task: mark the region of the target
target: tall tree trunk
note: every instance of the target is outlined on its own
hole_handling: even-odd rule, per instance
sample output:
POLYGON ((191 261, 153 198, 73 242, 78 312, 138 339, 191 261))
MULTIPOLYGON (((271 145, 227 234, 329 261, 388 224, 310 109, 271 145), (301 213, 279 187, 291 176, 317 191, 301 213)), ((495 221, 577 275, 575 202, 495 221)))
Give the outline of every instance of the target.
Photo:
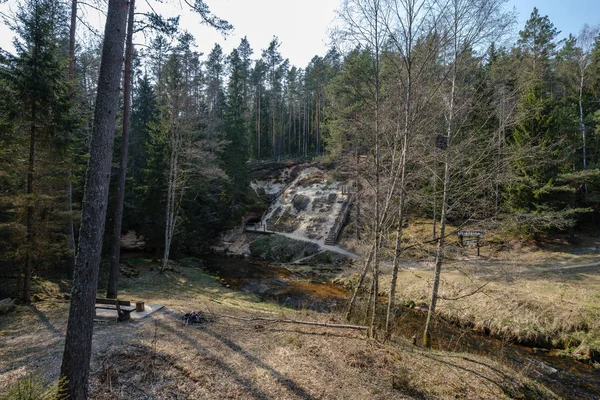
POLYGON ((117 202, 114 214, 113 225, 112 245, 110 263, 109 277, 106 298, 117 298, 118 288, 118 281, 120 258, 120 243, 122 224, 124 201, 128 156, 131 104, 132 64, 133 42, 134 15, 135 11, 135 0, 130 0, 128 19, 125 58, 125 63, 123 79, 123 93, 124 101, 123 105, 122 130, 122 137, 120 153, 120 157, 119 178, 117 192, 117 202))
POLYGON ((374 244, 375 246, 373 260, 373 297, 371 321, 369 334, 373 338, 375 338, 376 332, 376 325, 379 285, 379 254, 381 229, 382 221, 380 221, 380 144, 379 104, 380 98, 380 78, 379 74, 380 70, 379 59, 379 23, 379 0, 374 1, 374 18, 375 58, 375 153, 375 231, 374 244))
POLYGON ((285 127, 284 110, 285 110, 284 106, 283 95, 281 99, 280 116, 280 132, 279 153, 280 157, 283 153, 285 145, 285 141, 284 143, 285 138, 284 133, 285 127))
POLYGON ((392 274, 392 278, 390 286, 390 291, 386 316, 385 339, 391 338, 391 328, 395 304, 395 299, 399 264, 402 248, 402 241, 404 214, 404 209, 406 194, 406 170, 408 146, 411 106, 412 84, 410 54, 410 50, 407 55, 407 66, 406 93, 404 109, 404 125, 402 151, 400 165, 400 200, 398 208, 398 223, 392 274))
POLYGON ((321 90, 317 89, 316 96, 316 107, 315 111, 316 113, 315 120, 316 142, 316 155, 319 156, 320 154, 320 91, 321 90))
MULTIPOLYGON (((165 239, 164 252, 160 272, 163 273, 167 268, 171 244, 174 233, 176 223, 178 208, 176 196, 177 192, 177 187, 180 182, 179 156, 182 145, 182 133, 175 126, 174 121, 170 129, 175 130, 170 133, 171 137, 171 149, 167 193, 167 203, 165 221, 165 239)), ((181 187, 181 197, 183 196, 184 186, 181 187)), ((173 120, 177 117, 172 116, 173 120)))
POLYGON ((436 254, 436 261, 434 273, 434 278, 430 303, 426 323, 423 339, 423 345, 427 348, 431 346, 431 328, 433 317, 435 313, 438 296, 439 285, 444 256, 445 244, 445 232, 447 216, 446 217, 450 177, 450 162, 449 157, 450 144, 448 144, 448 148, 446 150, 445 163, 444 182, 440 229, 440 234, 436 254))
POLYGON ((436 157, 437 151, 434 147, 433 168, 433 220, 432 237, 434 240, 437 236, 437 179, 438 181, 437 173, 437 169, 436 167, 437 161, 436 157))
POLYGON ((293 107, 292 112, 293 135, 295 142, 295 152, 297 156, 299 146, 298 142, 297 125, 296 111, 296 107, 293 107))
MULTIPOLYGON (((75 235, 73 217, 72 196, 71 169, 70 164, 67 171, 67 181, 65 185, 67 221, 65 228, 68 252, 66 259, 69 276, 73 276, 75 265, 75 235)), ((77 18, 78 0, 72 0, 70 28, 69 31, 69 78, 73 86, 76 78, 75 67, 75 48, 76 32, 77 18)), ((71 132, 67 132, 67 142, 71 142, 71 132)), ((73 99, 76 94, 73 89, 70 94, 73 99)))
POLYGON ((451 141, 453 133, 455 112, 455 104, 457 73, 458 46, 457 39, 458 30, 455 19, 454 34, 454 56, 452 69, 451 86, 451 91, 450 95, 447 133, 445 146, 444 175, 442 205, 440 227, 440 236, 437 247, 433 286, 432 288, 431 297, 423 338, 423 343, 424 347, 431 347, 431 328, 433 317, 435 313, 438 296, 438 292, 441 273, 445 252, 445 232, 447 216, 448 200, 450 179, 451 141))
MULTIPOLYGON (((580 126, 582 137, 582 143, 583 147, 582 149, 583 155, 582 153, 583 161, 583 171, 587 170, 586 137, 586 133, 584 120, 583 105, 583 100, 584 78, 584 74, 583 70, 580 74, 579 94, 578 98, 579 108, 580 126)), ((587 195, 587 183, 584 183, 584 191, 587 195)))
POLYGON ((374 254, 375 246, 372 246, 362 272, 360 276, 348 306, 346 312, 345 316, 347 320, 348 320, 352 312, 356 302, 357 297, 363 282, 369 269, 374 254))
MULTIPOLYGON (((31 299, 31 284, 33 267, 34 249, 34 243, 35 239, 34 234, 34 193, 33 189, 34 177, 35 144, 36 134, 37 113, 35 100, 34 98, 31 108, 30 144, 29 151, 27 182, 27 197, 26 220, 26 257, 24 269, 24 286, 23 297, 25 302, 29 303, 31 299)), ((33 52, 37 53, 37 44, 33 52)), ((37 59, 37 54, 33 57, 37 59)))
POLYGON ((258 144, 257 145, 257 150, 258 158, 260 161, 261 155, 261 109, 260 111, 261 106, 261 102, 260 87, 258 90, 258 96, 257 103, 258 101, 257 112, 257 140, 258 144))
POLYGON ((287 149, 288 156, 291 156, 291 142, 292 134, 293 108, 292 99, 291 94, 288 100, 289 101, 288 114, 288 151, 287 149))
POLYGON ((96 296, 106 213, 115 128, 118 108, 120 79, 122 73, 124 44, 129 0, 109 0, 98 85, 89 163, 87 172, 83 202, 80 234, 65 343, 60 375, 64 383, 67 399, 82 400, 87 399, 87 384, 90 364, 95 300, 96 296))
POLYGON ((360 176, 359 165, 360 157, 358 147, 356 143, 355 150, 355 210, 355 239, 359 242, 361 238, 360 231, 361 218, 360 211, 360 176))
MULTIPOLYGON (((275 160, 277 156, 276 138, 275 121, 275 110, 276 110, 274 102, 274 98, 273 94, 270 95, 272 104, 270 105, 271 111, 271 122, 272 150, 272 159, 275 160)), ((270 90, 273 91, 273 88, 270 90)))

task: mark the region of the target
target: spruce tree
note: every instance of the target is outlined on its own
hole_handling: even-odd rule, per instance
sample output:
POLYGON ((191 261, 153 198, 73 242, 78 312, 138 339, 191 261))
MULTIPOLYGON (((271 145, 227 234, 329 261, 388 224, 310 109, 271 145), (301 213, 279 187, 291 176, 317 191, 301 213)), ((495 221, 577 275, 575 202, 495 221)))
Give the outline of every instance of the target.
POLYGON ((62 4, 49 0, 28 0, 25 4, 19 5, 16 22, 12 27, 18 36, 14 42, 16 56, 10 56, 6 62, 5 77, 15 97, 10 100, 14 105, 12 118, 19 121, 20 126, 26 127, 22 134, 29 136, 25 205, 25 217, 26 241, 24 250, 25 256, 23 271, 24 280, 23 299, 29 303, 31 296, 31 281, 34 267, 37 261, 36 228, 39 224, 36 215, 36 207, 40 206, 35 185, 41 171, 38 165, 40 149, 38 147, 41 139, 53 138, 58 145, 58 133, 66 129, 72 129, 74 121, 70 114, 69 85, 66 66, 67 60, 61 53, 61 46, 66 34, 66 12, 62 4))

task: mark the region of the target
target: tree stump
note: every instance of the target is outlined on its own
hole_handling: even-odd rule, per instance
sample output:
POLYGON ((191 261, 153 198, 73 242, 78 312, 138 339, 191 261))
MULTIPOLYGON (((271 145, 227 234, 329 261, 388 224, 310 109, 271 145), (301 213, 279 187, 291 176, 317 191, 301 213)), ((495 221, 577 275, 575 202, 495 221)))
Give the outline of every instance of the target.
POLYGON ((145 309, 145 303, 142 301, 136 301, 136 312, 143 312, 145 309))

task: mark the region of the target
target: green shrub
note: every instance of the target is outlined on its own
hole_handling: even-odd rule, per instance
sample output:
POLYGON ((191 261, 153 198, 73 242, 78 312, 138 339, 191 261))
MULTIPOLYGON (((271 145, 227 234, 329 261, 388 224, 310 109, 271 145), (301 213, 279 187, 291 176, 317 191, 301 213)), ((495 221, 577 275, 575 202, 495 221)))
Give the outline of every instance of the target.
POLYGON ((42 379, 39 375, 31 373, 20 379, 10 388, 6 394, 0 394, 0 400, 61 400, 67 398, 64 392, 57 383, 45 385, 42 379))

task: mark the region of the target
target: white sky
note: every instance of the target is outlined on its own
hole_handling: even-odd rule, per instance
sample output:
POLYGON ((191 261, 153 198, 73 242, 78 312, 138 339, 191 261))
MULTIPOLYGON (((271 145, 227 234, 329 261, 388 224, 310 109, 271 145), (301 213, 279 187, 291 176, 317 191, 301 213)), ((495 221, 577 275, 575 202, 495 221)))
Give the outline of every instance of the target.
MULTIPOLYGON (((187 6, 179 7, 183 0, 166 0, 170 5, 161 5, 155 0, 149 0, 156 10, 171 16, 181 14, 181 27, 195 35, 199 52, 208 53, 216 41, 221 44, 226 54, 239 45, 240 40, 243 36, 247 36, 256 58, 260 57, 261 49, 266 48, 274 35, 278 36, 281 43, 280 51, 284 58, 289 58, 292 65, 304 68, 314 55, 324 55, 328 47, 328 29, 335 16, 335 10, 342 0, 206 0, 212 12, 216 15, 229 21, 235 28, 234 32, 226 39, 209 27, 199 25, 200 17, 189 11, 187 6)), ((517 29, 521 29, 536 3, 541 3, 538 7, 542 15, 548 15, 550 19, 564 35, 571 33, 576 35, 584 23, 592 25, 600 23, 600 2, 596 0, 508 0, 507 8, 515 7, 519 14, 517 29)), ((12 50, 11 39, 13 34, 3 23, 0 27, 0 47, 12 50)), ((102 16, 89 8, 86 12, 86 19, 99 28, 103 28, 102 16)), ((19 0, 9 0, 6 4, 0 5, 0 11, 10 13, 10 9, 14 10, 19 0)), ((137 0, 137 11, 142 12, 148 9, 146 0, 137 0)))

